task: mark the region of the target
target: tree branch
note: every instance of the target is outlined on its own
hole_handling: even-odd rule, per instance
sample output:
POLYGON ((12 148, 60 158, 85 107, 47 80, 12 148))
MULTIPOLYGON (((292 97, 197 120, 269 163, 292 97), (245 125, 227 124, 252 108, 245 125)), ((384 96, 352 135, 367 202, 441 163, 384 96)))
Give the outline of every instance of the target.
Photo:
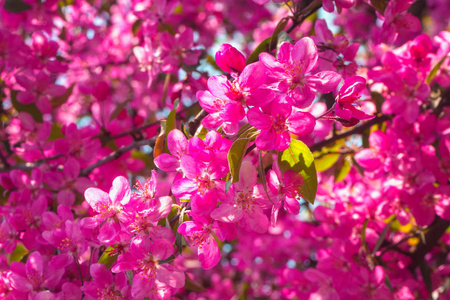
POLYGON ((97 161, 97 162, 90 166, 86 168, 81 170, 80 175, 81 176, 86 176, 91 173, 94 169, 114 160, 118 158, 127 152, 131 150, 136 149, 142 146, 148 145, 153 147, 155 144, 156 138, 150 138, 152 139, 148 139, 134 142, 134 143, 124 146, 113 152, 107 156, 97 161))
POLYGON ((429 229, 425 234, 425 242, 421 241, 418 245, 415 250, 411 255, 412 262, 409 267, 412 272, 416 267, 418 267, 424 259, 425 255, 431 251, 437 244, 446 231, 446 230, 450 225, 450 220, 445 220, 436 215, 435 219, 431 225, 430 224, 429 229))
POLYGON ((369 128, 374 125, 379 124, 391 119, 393 117, 389 115, 383 115, 378 117, 377 117, 366 122, 352 129, 340 134, 337 134, 328 139, 326 139, 322 141, 316 143, 310 147, 311 152, 320 150, 324 147, 333 143, 340 139, 345 138, 354 134, 361 134, 365 129, 369 128))
POLYGON ((0 168, 0 173, 8 172, 15 169, 26 171, 30 171, 44 163, 48 161, 57 159, 63 157, 63 155, 62 154, 58 154, 50 157, 37 160, 34 162, 21 163, 13 165, 8 167, 8 166, 4 168, 0 168))
POLYGON ((193 136, 200 125, 202 120, 208 115, 208 112, 203 109, 194 117, 194 119, 193 120, 188 122, 187 127, 188 132, 193 136))

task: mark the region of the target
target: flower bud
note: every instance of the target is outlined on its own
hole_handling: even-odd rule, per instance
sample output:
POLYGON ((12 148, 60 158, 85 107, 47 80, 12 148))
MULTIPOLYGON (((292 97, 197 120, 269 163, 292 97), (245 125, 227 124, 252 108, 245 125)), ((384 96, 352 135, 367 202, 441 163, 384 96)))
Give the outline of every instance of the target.
POLYGON ((242 72, 246 64, 244 55, 231 45, 227 44, 222 44, 218 52, 216 52, 215 59, 218 66, 224 71, 228 73, 238 73, 242 72))
POLYGON ((110 87, 107 82, 101 81, 95 86, 94 86, 92 94, 98 101, 102 101, 106 99, 110 91, 110 87))

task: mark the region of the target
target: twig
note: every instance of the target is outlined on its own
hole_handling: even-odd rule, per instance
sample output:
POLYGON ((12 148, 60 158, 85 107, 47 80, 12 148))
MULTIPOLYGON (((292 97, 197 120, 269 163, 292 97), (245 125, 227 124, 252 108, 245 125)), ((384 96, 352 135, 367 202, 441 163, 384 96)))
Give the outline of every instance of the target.
POLYGON ((134 142, 133 143, 126 146, 123 146, 117 150, 113 152, 107 156, 97 161, 97 162, 90 166, 86 168, 81 170, 80 175, 81 176, 86 176, 91 173, 94 169, 105 164, 118 158, 127 152, 145 145, 154 146, 156 139, 157 138, 150 138, 152 139, 148 139, 134 142))
POLYGON ((376 124, 379 124, 391 119, 393 117, 389 115, 383 115, 378 117, 377 117, 366 122, 350 130, 340 134, 337 134, 328 139, 326 139, 315 144, 310 147, 311 152, 320 150, 324 147, 328 145, 333 143, 338 140, 352 135, 355 134, 360 134, 366 129, 376 124))
POLYGON ((48 161, 57 159, 63 157, 63 155, 62 154, 58 154, 53 156, 42 159, 37 160, 34 162, 21 163, 4 168, 0 168, 0 173, 8 172, 12 170, 17 169, 25 171, 30 171, 35 168, 48 161))
POLYGON ((294 16, 293 21, 293 22, 290 27, 286 30, 286 33, 290 33, 307 18, 311 15, 315 13, 321 6, 322 8, 322 1, 313 1, 313 2, 309 4, 306 8, 302 9, 299 15, 298 16, 294 16))
MULTIPOLYGON (((126 135, 131 135, 139 133, 146 128, 160 124, 160 120, 154 122, 142 125, 138 127, 134 128, 122 133, 112 136, 105 136, 100 138, 100 141, 103 143, 123 137, 128 136, 126 135)), ((185 107, 177 112, 177 116, 188 111, 193 109, 197 104, 198 106, 198 102, 197 102, 192 105, 193 106, 185 107)))
POLYGON ((384 249, 383 250, 378 257, 382 257, 385 253, 392 249, 397 249, 399 245, 408 240, 411 238, 413 238, 419 236, 419 233, 416 233, 410 236, 405 237, 399 241, 394 244, 390 244, 384 249))
POLYGON ((154 126, 160 124, 160 121, 154 121, 156 122, 149 123, 132 129, 122 133, 112 136, 105 136, 101 138, 100 139, 101 142, 104 143, 109 141, 130 135, 136 134, 149 127, 154 126))
POLYGON ((188 132, 193 136, 200 125, 202 120, 208 115, 208 112, 203 109, 194 117, 194 119, 193 120, 188 122, 187 127, 188 132))
POLYGON ((436 215, 434 222, 430 225, 428 230, 425 235, 425 242, 420 240, 420 242, 415 250, 411 255, 412 264, 409 267, 412 272, 424 259, 425 255, 431 251, 437 244, 446 231, 446 230, 450 225, 450 220, 445 220, 436 215))

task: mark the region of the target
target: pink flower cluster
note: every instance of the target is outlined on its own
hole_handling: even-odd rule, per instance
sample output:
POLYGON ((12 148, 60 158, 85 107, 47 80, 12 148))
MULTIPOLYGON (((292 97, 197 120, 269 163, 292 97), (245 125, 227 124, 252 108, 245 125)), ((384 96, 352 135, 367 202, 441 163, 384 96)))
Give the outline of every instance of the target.
POLYGON ((60 1, 0 0, 0 204, 0 299, 124 299, 450 299, 448 276, 450 272, 450 111, 448 102, 450 83, 450 40, 447 2, 438 0, 415 3, 411 0, 370 1, 360 0, 288 1, 248 0, 60 1), (330 19, 340 28, 337 34, 331 33, 330 19))

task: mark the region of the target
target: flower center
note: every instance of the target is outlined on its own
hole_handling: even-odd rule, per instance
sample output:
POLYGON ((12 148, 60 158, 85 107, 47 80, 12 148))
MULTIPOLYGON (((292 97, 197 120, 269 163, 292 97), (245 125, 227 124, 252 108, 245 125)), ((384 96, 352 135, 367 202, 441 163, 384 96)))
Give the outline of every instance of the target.
POLYGON ((281 132, 287 131, 288 127, 286 125, 286 118, 283 116, 279 114, 275 115, 277 116, 271 116, 272 123, 272 127, 275 131, 278 134, 283 133, 281 132))
POLYGON ((255 203, 253 194, 252 193, 244 191, 242 191, 238 193, 235 199, 237 206, 245 211, 252 210, 255 203))
MULTIPOLYGON (((191 244, 194 246, 198 245, 200 249, 201 248, 203 247, 203 245, 209 236, 211 231, 210 225, 203 230, 200 230, 193 233, 192 238, 193 243, 191 244)), ((206 243, 209 244, 209 241, 206 243)))
POLYGON ((203 174, 205 175, 196 178, 195 180, 197 181, 198 185, 198 192, 202 194, 204 194, 209 190, 210 190, 216 187, 215 181, 210 178, 209 174, 203 174))

